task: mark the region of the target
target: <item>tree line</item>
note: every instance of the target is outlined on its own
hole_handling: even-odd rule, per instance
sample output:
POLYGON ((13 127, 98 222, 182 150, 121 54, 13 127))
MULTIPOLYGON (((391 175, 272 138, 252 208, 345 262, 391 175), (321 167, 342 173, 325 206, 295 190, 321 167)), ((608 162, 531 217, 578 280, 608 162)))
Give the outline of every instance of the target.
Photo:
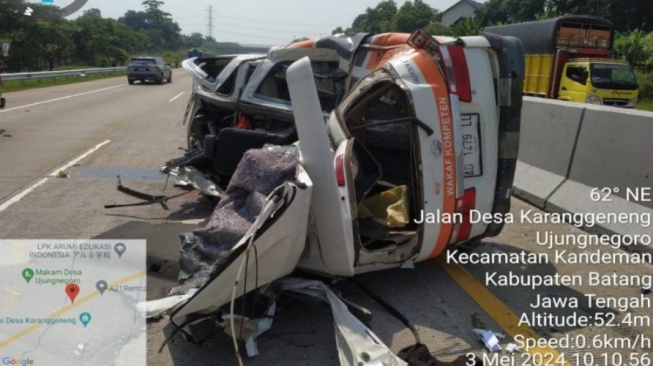
MULTIPOLYGON (((182 35, 178 24, 162 8, 165 2, 158 0, 143 0, 141 11, 130 10, 118 19, 104 18, 98 9, 86 10, 78 19, 70 20, 58 17, 58 7, 33 3, 26 4, 24 0, 0 0, 0 42, 10 42, 12 52, 8 63, 9 71, 51 69, 63 65, 83 65, 100 67, 125 64, 133 54, 155 54, 217 44, 214 39, 198 33, 182 35), (34 10, 30 16, 23 14, 28 5, 34 10)), ((615 42, 616 56, 627 59, 633 65, 650 69, 653 65, 653 12, 648 10, 648 0, 631 0, 627 2, 612 0, 489 0, 476 12, 474 17, 461 20, 449 28, 441 23, 441 11, 432 7, 421 0, 409 0, 398 6, 396 0, 382 0, 374 7, 370 7, 356 17, 350 27, 333 29, 333 33, 382 32, 394 31, 411 32, 420 27, 430 34, 458 36, 478 34, 485 26, 537 20, 568 14, 590 14, 607 18, 615 24, 618 33, 615 42)))
POLYGON ((353 23, 347 28, 339 27, 333 30, 332 34, 366 32, 380 33, 385 32, 411 32, 418 28, 424 29, 429 34, 456 36, 473 35, 479 34, 485 26, 532 21, 571 14, 578 15, 596 15, 607 19, 615 23, 616 35, 614 45, 616 57, 626 59, 633 65, 649 69, 653 68, 653 13, 650 9, 650 0, 630 0, 626 2, 614 0, 490 0, 477 10, 472 18, 462 19, 452 26, 446 26, 441 23, 441 11, 432 7, 421 0, 408 0, 399 7, 395 0, 382 0, 374 7, 369 7, 354 19, 353 23))
POLYGON ((118 19, 104 18, 99 9, 90 9, 74 20, 60 18, 57 6, 27 3, 22 0, 0 0, 0 42, 11 42, 11 55, 8 61, 8 71, 51 69, 64 65, 82 65, 102 67, 126 64, 132 55, 141 54, 155 54, 200 46, 205 39, 200 33, 194 33, 189 36, 182 35, 180 27, 162 7, 165 2, 157 0, 146 0, 142 2, 143 11, 130 10, 118 19), (28 5, 33 11, 30 16, 24 13, 28 5))

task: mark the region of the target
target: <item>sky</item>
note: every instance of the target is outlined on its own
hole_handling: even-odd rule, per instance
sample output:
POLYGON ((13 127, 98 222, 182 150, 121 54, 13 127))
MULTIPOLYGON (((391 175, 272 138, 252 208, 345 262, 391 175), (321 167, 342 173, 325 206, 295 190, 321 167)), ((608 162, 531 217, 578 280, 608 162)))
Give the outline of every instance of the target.
MULTIPOLYGON (((213 36, 220 42, 237 42, 243 44, 260 44, 269 45, 287 42, 295 38, 304 37, 312 38, 331 34, 332 30, 339 26, 345 28, 350 26, 356 16, 364 12, 367 7, 374 7, 380 0, 164 0, 163 10, 170 13, 186 35, 195 32, 208 34, 209 5, 213 7, 213 36)), ((141 0, 89 0, 81 11, 92 8, 99 8, 103 16, 115 18, 122 16, 127 10, 142 10, 141 0)), ((459 0, 423 0, 432 7, 442 11, 454 4, 459 0)), ((54 4, 63 7, 70 4, 73 0, 54 0, 54 4)), ((400 7, 404 0, 395 0, 400 7)))

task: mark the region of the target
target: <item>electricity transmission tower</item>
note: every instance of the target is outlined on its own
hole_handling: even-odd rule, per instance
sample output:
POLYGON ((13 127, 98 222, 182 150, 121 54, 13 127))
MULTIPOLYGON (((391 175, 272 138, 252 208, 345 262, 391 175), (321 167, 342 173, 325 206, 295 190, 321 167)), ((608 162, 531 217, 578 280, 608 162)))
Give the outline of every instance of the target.
POLYGON ((212 6, 208 6, 208 20, 207 33, 207 37, 209 37, 213 38, 213 27, 214 23, 213 8, 212 6))

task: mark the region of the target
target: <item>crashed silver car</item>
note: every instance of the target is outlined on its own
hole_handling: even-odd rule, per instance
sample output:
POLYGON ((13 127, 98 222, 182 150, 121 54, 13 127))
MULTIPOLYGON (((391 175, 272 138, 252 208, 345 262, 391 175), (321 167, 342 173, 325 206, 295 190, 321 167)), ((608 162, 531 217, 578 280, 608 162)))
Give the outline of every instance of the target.
MULTIPOLYGON (((219 319, 234 337, 249 341, 265 329, 266 314, 239 316, 234 313, 234 302, 259 288, 315 292, 318 285, 276 282, 296 269, 331 277, 343 276, 408 265, 438 256, 448 248, 499 233, 503 227, 498 223, 470 220, 472 211, 484 214, 502 214, 508 212, 518 146, 524 59, 521 43, 514 38, 491 35, 458 38, 432 37, 419 30, 412 34, 360 35, 354 38, 328 37, 328 41, 309 43, 309 49, 323 44, 335 50, 340 70, 346 73, 343 97, 327 117, 317 83, 313 58, 303 57, 284 68, 283 78, 290 104, 272 100, 257 93, 274 68, 256 77, 254 72, 236 102, 237 106, 253 103, 261 113, 276 116, 291 112, 297 142, 282 139, 269 130, 225 126, 204 136, 203 147, 166 166, 164 170, 221 199, 206 227, 184 236, 182 251, 182 283, 172 291, 173 297, 149 304, 153 313, 171 307, 171 323, 192 338, 194 324, 207 319, 219 319), (252 332, 236 335, 235 326, 249 322, 252 332)), ((332 305, 337 329, 350 328, 351 333, 337 333, 341 365, 406 365, 405 361, 393 354, 362 324, 344 326, 351 318, 340 316, 345 311, 323 287, 318 292, 332 305)), ((210 94, 216 84, 210 84, 205 91, 210 94)))
POLYGON ((281 135, 281 144, 296 141, 293 127, 294 123, 289 94, 285 76, 286 70, 291 63, 307 55, 311 60, 321 102, 326 113, 330 112, 334 107, 339 94, 338 85, 335 81, 338 77, 338 56, 334 50, 323 48, 304 48, 292 47, 271 50, 267 55, 230 55, 207 58, 192 58, 182 62, 182 67, 193 76, 193 92, 189 100, 183 123, 187 125, 188 145, 190 149, 203 147, 205 137, 209 135, 218 135, 223 128, 235 127, 257 131, 264 131, 281 135))

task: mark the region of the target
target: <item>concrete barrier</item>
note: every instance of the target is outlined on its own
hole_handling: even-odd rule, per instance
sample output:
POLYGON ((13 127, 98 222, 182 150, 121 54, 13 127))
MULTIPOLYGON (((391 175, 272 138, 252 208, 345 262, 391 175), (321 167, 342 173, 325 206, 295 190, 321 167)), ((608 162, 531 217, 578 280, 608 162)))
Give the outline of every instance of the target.
MULTIPOLYGON (((626 188, 647 187, 653 187, 653 113, 647 112, 594 106, 586 108, 570 173, 568 179, 592 186, 618 188, 617 196, 626 199, 626 188)), ((653 208, 653 202, 643 202, 644 207, 653 208)))
POLYGON ((530 98, 525 98, 522 110, 522 118, 520 136, 520 145, 515 182, 515 187, 519 195, 538 206, 543 207, 546 201, 562 183, 568 175, 574 146, 585 106, 556 101, 545 103, 542 99, 530 98))
MULTIPOLYGON (((627 191, 653 186, 653 113, 525 97, 522 113, 519 160, 514 184, 515 195, 547 211, 581 213, 647 213, 653 216, 653 202, 627 200, 627 191), (592 191, 596 188, 609 188, 609 201, 592 201, 592 191)), ((599 225, 585 229, 598 234, 644 234, 653 235, 653 227, 644 227, 636 222, 627 224, 599 225)), ((639 247, 652 253, 653 247, 639 247)))

